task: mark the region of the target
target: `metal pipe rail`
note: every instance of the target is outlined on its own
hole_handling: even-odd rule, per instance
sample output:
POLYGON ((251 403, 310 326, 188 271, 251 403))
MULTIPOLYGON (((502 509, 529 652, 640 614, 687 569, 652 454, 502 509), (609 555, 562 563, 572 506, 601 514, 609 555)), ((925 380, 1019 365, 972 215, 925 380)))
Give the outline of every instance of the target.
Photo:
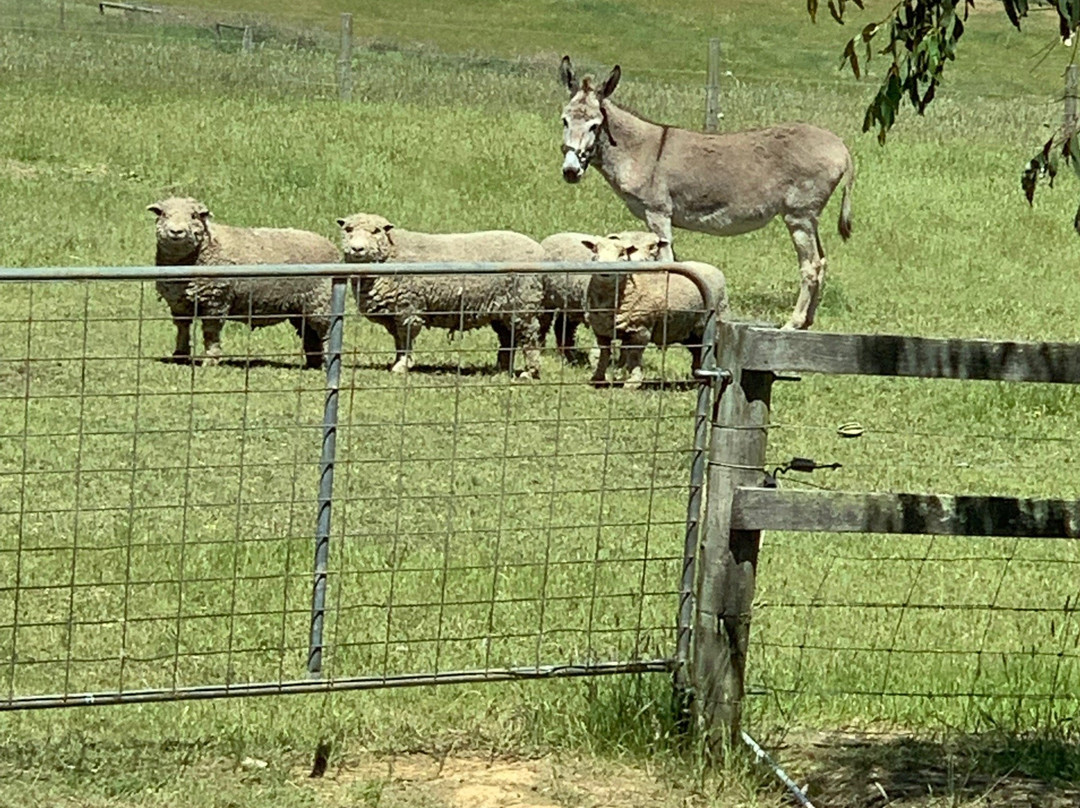
POLYGON ((18 696, 0 701, 0 712, 35 709, 213 699, 228 697, 245 697, 318 693, 456 684, 586 677, 623 674, 662 673, 671 671, 674 663, 666 658, 625 663, 600 663, 576 665, 558 665, 473 671, 449 671, 436 673, 301 680, 138 690, 111 691, 33 696, 18 696))

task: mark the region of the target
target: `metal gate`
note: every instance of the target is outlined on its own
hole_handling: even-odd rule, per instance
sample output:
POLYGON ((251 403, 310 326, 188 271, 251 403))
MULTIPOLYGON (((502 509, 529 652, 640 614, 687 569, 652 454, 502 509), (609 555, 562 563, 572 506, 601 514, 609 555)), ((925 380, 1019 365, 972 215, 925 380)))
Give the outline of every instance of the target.
MULTIPOLYGON (((347 306, 348 283, 334 276, 326 374, 302 369, 294 335, 284 328, 225 330, 225 359, 216 367, 170 361, 174 324, 152 285, 155 278, 332 277, 345 266, 5 269, 0 316, 0 565, 5 583, 0 589, 0 709, 18 709, 681 670, 689 650, 693 580, 714 362, 711 318, 701 370, 692 380, 673 351, 652 356, 653 390, 592 389, 586 370, 547 358, 542 379, 518 382, 492 371, 490 332, 470 331, 445 344, 433 331, 418 340, 417 363, 407 374, 387 373, 386 333, 347 306), (318 491, 314 554, 310 534, 314 491, 318 491)), ((513 266, 517 272, 617 270, 619 264, 513 266)), ((447 265, 379 266, 379 275, 445 274, 447 265)), ((509 265, 479 264, 466 271, 490 274, 510 270, 509 265)))

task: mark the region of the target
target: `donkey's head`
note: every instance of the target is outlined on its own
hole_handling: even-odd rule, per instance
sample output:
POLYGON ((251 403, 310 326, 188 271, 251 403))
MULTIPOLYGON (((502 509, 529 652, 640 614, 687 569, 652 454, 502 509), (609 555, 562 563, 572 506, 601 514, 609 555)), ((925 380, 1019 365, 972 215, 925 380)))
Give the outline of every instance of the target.
POLYGON ((572 96, 562 112, 564 159, 562 169, 564 179, 571 184, 580 180, 597 150, 602 131, 611 141, 602 101, 613 93, 619 81, 622 72, 617 64, 600 88, 594 87, 591 77, 587 76, 579 83, 574 75, 569 57, 564 55, 560 68, 560 77, 572 96))

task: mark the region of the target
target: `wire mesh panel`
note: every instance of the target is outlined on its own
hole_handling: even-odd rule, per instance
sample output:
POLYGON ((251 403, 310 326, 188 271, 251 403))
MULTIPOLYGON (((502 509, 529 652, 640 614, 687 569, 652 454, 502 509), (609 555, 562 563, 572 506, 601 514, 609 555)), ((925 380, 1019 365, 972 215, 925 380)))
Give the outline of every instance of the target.
POLYGON ((323 382, 321 373, 303 370, 296 336, 277 329, 227 328, 225 361, 214 367, 173 363, 174 327, 152 283, 90 283, 4 284, 2 326, 0 490, 5 522, 2 553, 4 690, 9 699, 27 694, 184 687, 211 682, 240 682, 294 675, 306 652, 312 511, 323 382))
MULTIPOLYGON (((764 534, 747 673, 755 726, 761 731, 845 727, 978 731, 993 728, 1026 731, 1052 725, 1075 711, 1079 668, 1076 570, 1080 555, 1077 541, 948 536, 841 535, 776 532, 764 534)), ((776 475, 781 488, 955 493, 1075 500, 1080 480, 1073 462, 1076 389, 1063 385, 807 376, 797 385, 781 385, 774 392, 767 472, 798 456, 841 465, 839 469, 776 475)))
POLYGON ((338 383, 328 390, 298 311, 272 317, 251 307, 224 324, 218 361, 207 361, 204 312, 175 323, 152 281, 6 282, 0 305, 0 517, 0 683, 3 708, 224 695, 426 679, 465 672, 481 679, 512 671, 588 673, 672 668, 687 527, 687 495, 700 383, 691 382, 689 354, 680 348, 644 351, 645 391, 590 385, 592 369, 565 361, 553 341, 525 362, 539 335, 510 333, 513 362, 488 321, 474 329, 427 328, 411 335, 412 368, 391 373, 397 357, 388 329, 347 305, 338 383), (308 681, 317 495, 331 465, 334 479, 326 574, 319 650, 321 683, 308 681), (191 329, 191 356, 177 356, 177 325, 191 329), (337 423, 324 422, 328 394, 337 398, 337 423), (330 434, 337 440, 329 467, 319 452, 330 434))
POLYGON ((677 346, 663 354, 655 345, 643 350, 644 390, 625 389, 613 376, 601 383, 585 358, 591 345, 586 326, 577 326, 578 350, 568 344, 574 316, 555 318, 536 376, 529 357, 530 324, 512 309, 476 310, 461 302, 457 311, 425 312, 426 321, 449 317, 466 324, 494 318, 495 327, 425 329, 417 335, 409 372, 386 372, 392 366, 403 367, 393 352, 392 325, 348 316, 329 587, 330 628, 326 674, 334 678, 365 671, 390 679, 417 672, 439 676, 466 670, 542 669, 550 666, 597 670, 613 663, 650 663, 662 670, 674 652, 676 614, 686 532, 687 482, 693 447, 693 417, 701 381, 692 381, 690 353, 677 346), (518 350, 510 373, 496 340, 501 317, 518 350))

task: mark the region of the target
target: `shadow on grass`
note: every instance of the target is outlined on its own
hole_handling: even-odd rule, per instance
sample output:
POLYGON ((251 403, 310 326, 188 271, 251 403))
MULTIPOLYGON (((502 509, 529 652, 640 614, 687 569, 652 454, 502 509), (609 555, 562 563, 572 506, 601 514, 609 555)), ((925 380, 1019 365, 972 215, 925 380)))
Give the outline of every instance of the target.
MULTIPOLYGON (((298 362, 291 362, 257 357, 248 359, 223 359, 218 363, 217 367, 240 368, 266 368, 290 370, 298 369, 305 370, 313 370, 324 373, 324 369, 312 368, 307 368, 298 362)), ((186 366, 191 366, 191 360, 170 356, 158 358, 158 363, 186 366)), ((203 362, 196 360, 195 365, 202 366, 203 362)))
MULTIPOLYGON (((452 364, 416 364, 407 372, 413 374, 433 375, 474 376, 497 376, 502 375, 495 365, 475 366, 460 366, 452 364)), ((391 365, 384 362, 357 362, 353 367, 358 370, 366 370, 381 371, 389 373, 391 365)))
POLYGON ((793 777, 809 784, 810 798, 836 808, 882 808, 886 806, 1038 806, 1042 808, 1074 808, 1080 804, 1080 744, 1070 737, 1041 735, 1023 736, 989 733, 952 737, 938 741, 895 735, 826 734, 805 740, 788 739, 793 777))

